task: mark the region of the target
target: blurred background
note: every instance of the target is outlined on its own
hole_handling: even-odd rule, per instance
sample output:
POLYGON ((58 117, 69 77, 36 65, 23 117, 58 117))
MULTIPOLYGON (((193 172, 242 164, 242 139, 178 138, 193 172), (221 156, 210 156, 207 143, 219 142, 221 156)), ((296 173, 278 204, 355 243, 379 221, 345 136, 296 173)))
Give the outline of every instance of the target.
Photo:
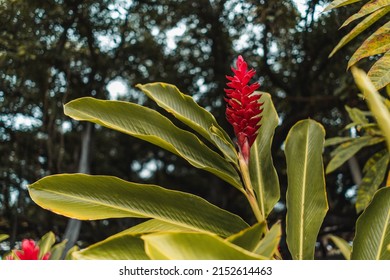
MULTIPOLYGON (((0 2, 0 232, 11 236, 7 241, 0 243, 0 255, 7 251, 23 238, 38 239, 50 229, 62 240, 70 220, 42 209, 33 203, 28 194, 27 185, 49 174, 78 172, 112 175, 134 182, 151 183, 200 195, 215 204, 240 215, 249 223, 255 221, 245 198, 234 188, 210 174, 194 168, 173 154, 135 138, 104 128, 72 120, 63 114, 63 104, 78 97, 91 96, 102 99, 125 100, 161 110, 134 87, 137 83, 164 82, 175 84, 181 91, 190 95, 202 106, 212 112, 222 126, 233 136, 232 130, 225 118, 224 86, 232 64, 240 53, 257 72, 254 78, 260 82, 262 91, 270 92, 280 117, 273 144, 274 163, 278 171, 282 191, 281 199, 270 216, 270 223, 285 217, 285 193, 287 185, 283 144, 288 131, 296 121, 306 118, 314 119, 325 125, 327 137, 348 136, 354 132, 343 128, 350 122, 344 106, 366 108, 364 102, 359 99, 350 73, 346 71, 348 58, 363 41, 358 39, 345 47, 329 60, 328 55, 349 29, 338 30, 343 21, 360 7, 354 5, 324 13, 320 13, 330 1, 314 0, 281 1, 277 0, 201 0, 193 1, 175 0, 114 0, 110 1, 74 0, 10 0, 0 2)), ((338 258, 337 253, 324 237, 329 232, 349 240, 353 237, 356 214, 354 203, 356 184, 352 175, 367 158, 364 152, 326 177, 329 204, 330 208, 319 236, 316 258, 338 258)), ((99 221, 83 221, 76 237, 78 245, 82 247, 98 241, 140 222, 136 219, 114 219, 99 221)), ((285 258, 290 258, 283 241, 280 247, 285 258)), ((329 160, 329 149, 324 152, 325 165, 329 160)), ((375 30, 378 23, 366 32, 375 30)), ((365 68, 364 62, 358 65, 365 68)))

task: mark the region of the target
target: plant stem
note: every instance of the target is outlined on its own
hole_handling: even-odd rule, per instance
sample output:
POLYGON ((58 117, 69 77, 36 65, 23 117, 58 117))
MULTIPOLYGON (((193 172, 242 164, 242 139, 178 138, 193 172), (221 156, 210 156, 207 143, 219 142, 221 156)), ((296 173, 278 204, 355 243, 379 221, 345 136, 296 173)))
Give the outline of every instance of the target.
POLYGON ((248 164, 242 156, 243 155, 239 154, 239 163, 241 171, 241 173, 244 183, 245 188, 246 196, 251 207, 258 222, 260 223, 264 221, 265 221, 263 214, 262 214, 256 199, 251 182, 250 177, 249 169, 248 168, 248 164))

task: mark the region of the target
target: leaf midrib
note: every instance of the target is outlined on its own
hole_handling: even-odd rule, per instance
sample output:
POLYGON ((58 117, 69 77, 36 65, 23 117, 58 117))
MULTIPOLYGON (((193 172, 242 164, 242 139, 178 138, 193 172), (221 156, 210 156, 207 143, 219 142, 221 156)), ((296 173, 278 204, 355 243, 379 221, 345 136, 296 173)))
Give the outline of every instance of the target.
MULTIPOLYGON (((380 260, 380 257, 384 244, 385 237, 387 230, 386 230, 389 224, 390 220, 390 208, 387 212, 387 215, 382 232, 382 233, 379 244, 378 250, 376 256, 375 260, 380 260)), ((386 251, 386 248, 385 249, 386 251)))

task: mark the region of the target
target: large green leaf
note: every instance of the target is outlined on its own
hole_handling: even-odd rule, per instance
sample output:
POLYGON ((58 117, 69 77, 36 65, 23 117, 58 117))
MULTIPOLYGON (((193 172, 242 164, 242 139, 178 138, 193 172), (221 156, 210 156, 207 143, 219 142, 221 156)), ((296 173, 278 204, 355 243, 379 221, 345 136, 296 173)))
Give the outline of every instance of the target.
POLYGON ((348 242, 341 238, 337 236, 333 235, 330 235, 328 236, 339 249, 341 253, 342 253, 346 260, 350 260, 351 256, 351 251, 352 247, 348 242))
POLYGON ((151 219, 144 222, 130 228, 124 231, 123 232, 123 233, 130 234, 139 234, 157 232, 162 232, 160 231, 167 232, 185 231, 187 232, 191 230, 187 227, 184 227, 177 224, 171 223, 164 221, 155 219, 151 219))
POLYGON ((369 146, 377 144, 383 141, 383 138, 368 136, 363 136, 358 138, 353 138, 351 141, 343 143, 333 152, 334 156, 328 164, 326 170, 326 174, 334 171, 363 148, 369 146))
POLYGON ((45 254, 49 252, 50 252, 51 248, 55 242, 55 237, 54 233, 50 231, 51 232, 46 233, 39 241, 37 244, 38 245, 40 249, 38 259, 42 259, 45 254))
POLYGON ((363 178, 358 190, 357 195, 356 205, 356 209, 358 213, 364 210, 367 206, 371 200, 373 196, 384 180, 388 169, 389 161, 389 155, 387 152, 383 153, 384 152, 380 152, 374 155, 377 159, 373 165, 370 160, 366 164, 370 164, 370 166, 364 168, 366 171, 363 178))
POLYGON ((360 0, 336 0, 332 2, 324 9, 324 12, 347 5, 357 2, 362 1, 360 0))
POLYGON ((292 127, 286 139, 285 153, 287 162, 287 168, 288 184, 286 196, 286 205, 287 209, 286 226, 287 243, 293 259, 313 259, 316 240, 320 228, 328 208, 325 183, 322 154, 325 134, 324 128, 319 124, 313 120, 305 120, 299 122, 292 127))
POLYGON ((358 219, 356 225, 356 234, 353 243, 351 259, 360 260, 390 260, 390 251, 387 250, 387 247, 390 243, 390 189, 388 186, 377 191, 372 201, 358 219))
POLYGON ((217 236, 203 233, 153 233, 155 234, 143 235, 142 238, 145 242, 145 250, 151 259, 172 260, 257 260, 266 259, 265 257, 252 253, 217 236))
POLYGON ((368 73, 368 76, 371 80, 376 89, 380 89, 390 84, 390 48, 389 51, 382 56, 370 69, 368 73))
POLYGON ((389 21, 373 33, 370 37, 366 39, 363 43, 355 52, 352 56, 348 63, 348 69, 363 58, 374 55, 384 53, 390 50, 390 21, 389 21))
POLYGON ((280 189, 278 175, 274 166, 271 153, 271 147, 275 129, 278 125, 279 119, 271 98, 270 94, 266 93, 262 93, 261 101, 263 104, 262 123, 255 141, 251 148, 249 166, 251 182, 254 190, 256 194, 261 213, 263 217, 267 217, 280 197, 280 189))
POLYGON ((178 128, 168 119, 156 111, 133 103, 117 101, 105 101, 86 97, 72 101, 65 105, 65 114, 77 120, 89 121, 133 136, 157 145, 182 157, 195 167, 206 170, 216 175, 242 191, 242 186, 238 174, 231 164, 218 154, 212 150, 203 143, 192 133, 178 128))
POLYGON ((216 146, 218 147, 228 160, 234 163, 237 163, 237 153, 233 143, 226 132, 222 129, 216 121, 213 115, 203 108, 198 105, 193 99, 193 98, 180 92, 176 86, 164 83, 152 83, 144 85, 137 85, 144 93, 158 104, 158 105, 174 115, 178 119, 190 127, 216 146), (216 134, 211 130, 212 126, 216 130, 216 134))
POLYGON ((138 236, 134 236, 130 234, 119 234, 110 237, 103 241, 94 244, 85 249, 79 251, 73 252, 72 257, 79 260, 145 260, 149 258, 145 252, 143 240, 138 236))
POLYGON ((365 30, 378 20, 388 13, 390 11, 390 7, 385 7, 373 13, 366 18, 353 28, 348 34, 344 36, 332 51, 329 57, 331 57, 340 49, 365 30))
POLYGON ((363 17, 377 11, 390 5, 390 0, 372 0, 374 1, 370 1, 364 5, 362 7, 360 10, 345 21, 342 26, 343 27, 355 20, 363 17))
POLYGON ((361 70, 357 68, 352 68, 352 73, 354 77, 356 83, 365 96, 365 99, 383 134, 387 142, 387 146, 390 151, 390 112, 383 101, 381 96, 378 92, 375 87, 372 83, 367 75, 361 70))
POLYGON ((153 185, 145 185, 128 182, 111 176, 94 176, 82 174, 63 174, 50 176, 44 178, 29 186, 30 197, 40 206, 59 214, 78 219, 98 219, 126 217, 153 218, 194 230, 214 233, 224 236, 229 236, 243 229, 248 226, 240 217, 217 207, 194 195, 177 191, 169 190, 153 185))

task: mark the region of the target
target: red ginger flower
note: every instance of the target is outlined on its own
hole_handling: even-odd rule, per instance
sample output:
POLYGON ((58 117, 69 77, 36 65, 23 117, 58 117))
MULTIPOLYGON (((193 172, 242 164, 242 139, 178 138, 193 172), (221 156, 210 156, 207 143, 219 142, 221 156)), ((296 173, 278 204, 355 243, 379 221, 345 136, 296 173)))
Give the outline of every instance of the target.
POLYGON ((227 102, 226 115, 228 121, 233 126, 240 152, 247 164, 249 162, 250 148, 254 142, 257 136, 258 130, 260 126, 261 114, 263 110, 261 107, 263 105, 259 101, 261 95, 253 92, 261 86, 256 82, 250 85, 247 85, 256 72, 253 68, 247 71, 247 64, 241 55, 239 55, 236 64, 236 68, 231 68, 234 73, 234 76, 225 76, 230 81, 226 85, 230 88, 225 90, 227 97, 225 100, 227 102))
MULTIPOLYGON (((33 240, 25 239, 22 242, 22 250, 15 250, 14 253, 20 260, 38 260, 40 249, 35 243, 33 240)), ((46 253, 42 258, 42 260, 48 260, 50 256, 50 253, 46 253)), ((15 258, 11 255, 7 257, 7 259, 12 260, 15 258)))

